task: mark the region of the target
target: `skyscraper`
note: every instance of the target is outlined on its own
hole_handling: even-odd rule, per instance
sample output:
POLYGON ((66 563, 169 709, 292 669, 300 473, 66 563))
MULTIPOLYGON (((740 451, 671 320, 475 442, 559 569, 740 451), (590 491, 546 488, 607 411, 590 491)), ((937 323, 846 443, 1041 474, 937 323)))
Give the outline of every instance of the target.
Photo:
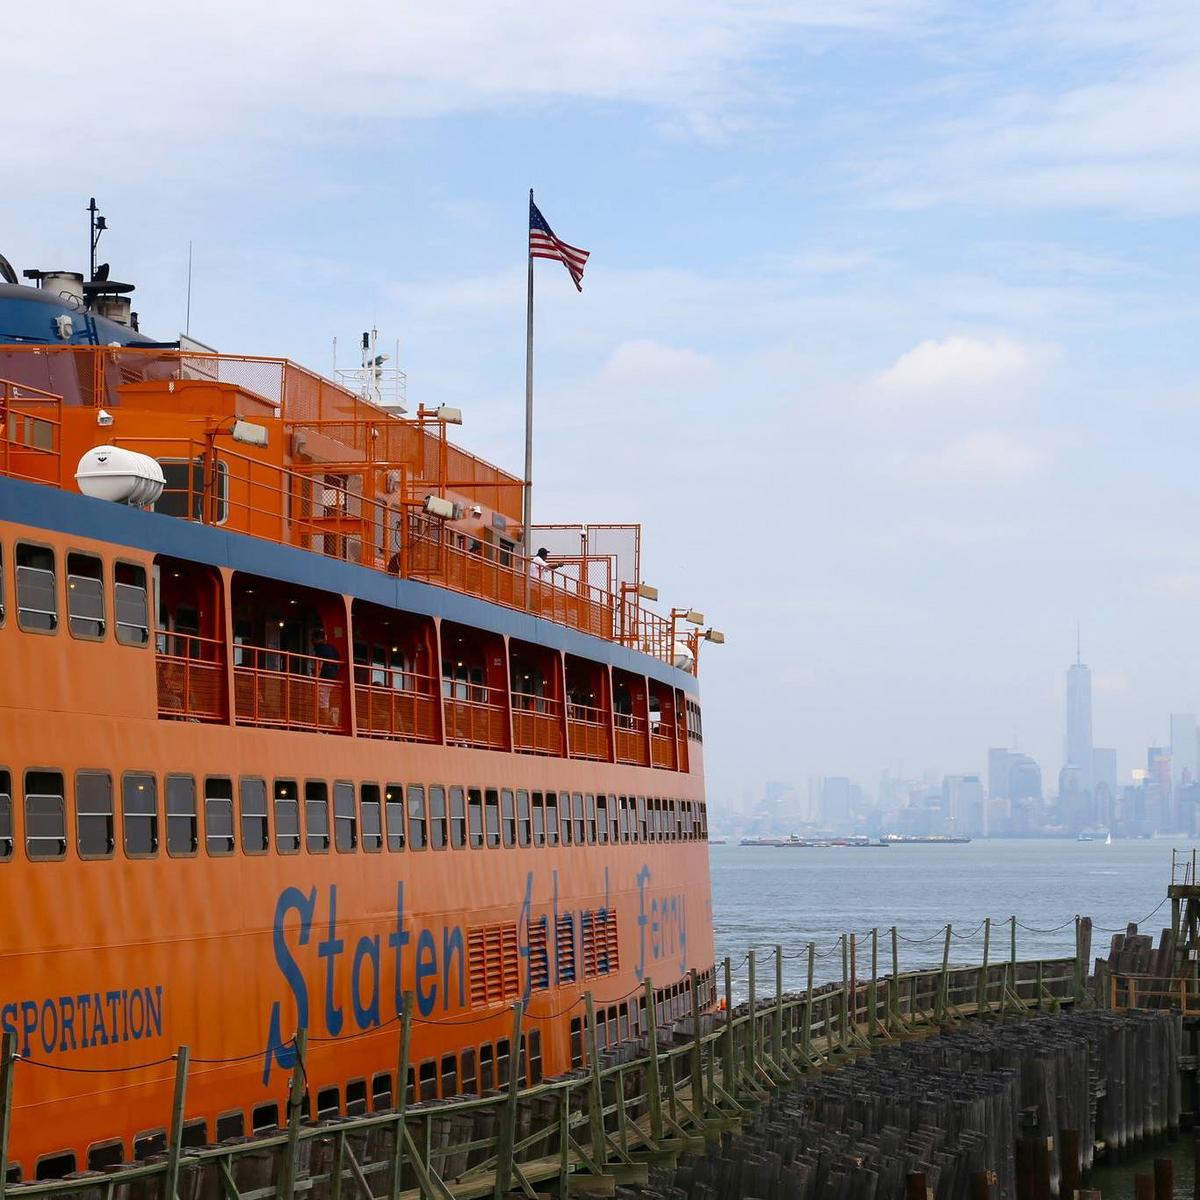
POLYGON ((992 748, 988 749, 988 791, 990 799, 1010 799, 1009 787, 1010 753, 1006 748, 992 748))
POLYGON ((1090 668, 1082 663, 1077 649, 1077 662, 1068 668, 1067 677, 1066 737, 1066 765, 1078 768, 1082 791, 1092 791, 1093 756, 1091 680, 1090 668))
POLYGON ((1175 713, 1170 715, 1170 743, 1172 770, 1172 783, 1177 788, 1188 783, 1197 782, 1197 725, 1195 713, 1175 713))

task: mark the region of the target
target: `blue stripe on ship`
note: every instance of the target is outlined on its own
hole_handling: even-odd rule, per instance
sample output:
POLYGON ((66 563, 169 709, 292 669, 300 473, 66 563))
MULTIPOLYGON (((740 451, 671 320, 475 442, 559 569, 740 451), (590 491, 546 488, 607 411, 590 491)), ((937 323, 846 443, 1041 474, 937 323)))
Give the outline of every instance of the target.
POLYGON ((696 696, 696 677, 638 652, 520 612, 428 584, 397 578, 375 570, 257 538, 18 480, 0 479, 0 520, 242 571, 353 597, 418 614, 432 616, 549 647, 650 677, 696 696))

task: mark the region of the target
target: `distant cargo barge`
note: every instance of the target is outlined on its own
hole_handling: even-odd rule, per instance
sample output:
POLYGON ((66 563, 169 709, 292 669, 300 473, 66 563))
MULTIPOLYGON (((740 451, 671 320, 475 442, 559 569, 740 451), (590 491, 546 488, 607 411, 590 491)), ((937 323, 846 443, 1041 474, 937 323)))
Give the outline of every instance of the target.
POLYGON ((964 835, 911 835, 887 834, 880 837, 880 843, 885 845, 896 844, 963 844, 971 842, 971 837, 964 835))

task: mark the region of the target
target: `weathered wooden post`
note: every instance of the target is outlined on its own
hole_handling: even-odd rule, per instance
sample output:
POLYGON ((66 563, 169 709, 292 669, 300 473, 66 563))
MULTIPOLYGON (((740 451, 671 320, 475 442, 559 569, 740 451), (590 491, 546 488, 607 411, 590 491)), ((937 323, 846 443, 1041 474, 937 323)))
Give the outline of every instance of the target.
POLYGON ((849 972, 849 940, 844 932, 841 936, 842 964, 842 984, 840 996, 840 1048, 844 1051, 848 1051, 848 1028, 849 1014, 848 1010, 849 972))
POLYGON ((777 944, 775 948, 776 974, 776 1008, 774 1024, 773 1053, 774 1060, 777 1066, 782 1066, 783 1060, 783 1022, 784 1018, 783 999, 783 945, 777 944))
POLYGON ((898 930, 895 925, 891 927, 892 975, 889 987, 889 1031, 894 1033, 901 1020, 900 1007, 899 976, 898 930))
POLYGON ((873 1039, 877 1033, 878 1013, 877 1009, 878 1001, 878 928, 872 928, 871 935, 871 976, 868 988, 868 1037, 873 1039))
POLYGON ((513 1003, 513 1030, 510 1043, 510 1064, 508 1086, 508 1094, 501 1117, 497 1154, 497 1164, 493 1196, 495 1200, 501 1200, 511 1188, 520 1081, 520 1051, 522 1028, 523 1004, 519 1000, 513 1003))
POLYGON ((407 1085, 411 1040, 411 1024, 414 995, 412 991, 405 991, 402 996, 401 1027, 395 1100, 396 1126, 389 1195, 397 1196, 401 1191, 406 1109, 408 1100, 407 1085))
POLYGON ((1174 1200, 1174 1186, 1173 1159, 1169 1158, 1156 1158, 1154 1162, 1154 1200, 1174 1200))
POLYGON ((10 1137, 16 1056, 16 1035, 12 1032, 5 1032, 0 1040, 0 1200, 5 1196, 8 1174, 8 1153, 10 1137))
POLYGON ((1194 1137, 1193 1144, 1193 1200, 1200 1200, 1200 1132, 1197 1132, 1194 1137))
POLYGON ((1035 970, 1035 982, 1036 1006, 1039 1011, 1043 1008, 1044 992, 1044 967, 1043 962, 1040 958, 1036 961, 1035 970))
POLYGON ((804 1011, 804 1024, 802 1032, 802 1048, 807 1066, 812 1060, 812 1049, 811 1045, 813 1014, 813 1000, 815 953, 815 942, 809 941, 808 946, 807 979, 806 996, 804 1011))
POLYGON ((1080 1144, 1080 1134, 1077 1129, 1059 1129, 1059 1165, 1060 1173, 1059 1196, 1065 1200, 1074 1196, 1080 1185, 1081 1167, 1080 1144))
POLYGON ((751 949, 748 953, 749 1028, 747 1043, 747 1071, 753 1086, 757 1086, 757 1062, 756 973, 755 951, 751 949))
MULTIPOLYGON (((590 990, 585 993, 585 1012, 587 1024, 587 1048, 589 1068, 589 1124, 592 1146, 593 1160, 598 1170, 603 1171, 607 1156, 603 1122, 603 1107, 601 1070, 596 1033, 594 999, 590 990)), ((514 1045, 520 1045, 518 1040, 514 1045)))
POLYGON ((305 1088, 305 1061, 307 1049, 307 1029, 300 1029, 294 1039, 295 1062, 287 1096, 287 1139, 284 1162, 281 1167, 278 1200, 294 1200, 298 1159, 299 1135, 305 1088))
POLYGON ((1075 953, 1073 977, 1073 996, 1075 1005, 1078 1006, 1082 1004, 1084 997, 1084 973, 1085 969, 1082 950, 1082 938, 1081 917, 1077 914, 1075 918, 1075 953))
POLYGON ((858 989, 857 962, 857 942, 856 935, 852 930, 849 934, 849 971, 848 1008, 851 1033, 856 1032, 858 1011, 857 1007, 858 989))
POLYGON ((693 1032, 693 1045, 691 1055, 691 1095, 692 1107, 697 1116, 703 1116, 704 1110, 703 1065, 703 1051, 698 973, 695 967, 690 970, 690 986, 692 1002, 693 1032))
POLYGON ((1017 989, 1017 919, 1015 914, 1010 918, 1011 934, 1010 959, 1008 970, 1008 984, 1011 1000, 1005 1005, 1007 1009, 1010 1005, 1015 1009, 1018 998, 1017 989))
POLYGON ((991 919, 985 917, 982 959, 976 1005, 977 1015, 990 1012, 990 999, 988 993, 989 960, 991 919))
POLYGON ((906 1200, 929 1200, 926 1174, 922 1172, 911 1172, 906 1175, 905 1186, 905 1194, 906 1200))
POLYGON ((1154 1176, 1145 1174, 1135 1174, 1135 1200, 1154 1200, 1155 1195, 1154 1176))
MULTIPOLYGON (((987 1170, 972 1172, 969 1183, 970 1189, 970 1200, 991 1200, 991 1172, 987 1170)), ((1072 1200, 1069 1196, 1063 1195, 1060 1200, 1072 1200)))
MULTIPOLYGON (((656 1144, 662 1141, 664 1126, 663 1122, 661 1085, 659 1067, 657 1035, 658 1016, 655 1001, 652 979, 648 976, 645 981, 645 992, 648 1021, 647 1091, 649 1100, 652 1137, 656 1144)), ((733 1035, 731 997, 731 965, 728 956, 725 960, 726 999, 727 1003, 726 1078, 722 1085, 732 1094, 733 1086, 732 1039, 733 1035)))
MULTIPOLYGON (((163 1189, 163 1200, 175 1200, 178 1188, 179 1160, 181 1155, 189 1055, 189 1048, 181 1045, 176 1055, 176 1068, 171 1125, 167 1150, 168 1157, 163 1189)), ((0 1154, 0 1173, 5 1173, 5 1159, 0 1154)))
MULTIPOLYGON (((727 956, 724 961, 725 1001, 724 1077, 721 1085, 729 1095, 736 1097, 737 1073, 733 1003, 731 959, 727 956)), ((655 1069, 657 1076, 657 1063, 655 1069)))
POLYGON ((945 928, 945 935, 941 969, 939 978, 936 1011, 936 1018, 943 1021, 946 1017, 948 1002, 948 971, 950 947, 952 934, 952 926, 949 922, 945 928))

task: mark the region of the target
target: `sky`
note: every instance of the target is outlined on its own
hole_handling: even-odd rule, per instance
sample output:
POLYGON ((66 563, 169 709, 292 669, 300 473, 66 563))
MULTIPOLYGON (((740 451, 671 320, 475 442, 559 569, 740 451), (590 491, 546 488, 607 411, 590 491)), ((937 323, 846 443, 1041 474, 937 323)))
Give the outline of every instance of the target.
POLYGON ((164 3, 99 11, 11 0, 5 22, 8 105, 0 177, 0 249, 17 267, 76 268, 86 259, 86 199, 94 194, 111 225, 100 246, 115 278, 134 280, 143 330, 171 339, 185 324, 188 241, 194 246, 191 334, 227 352, 279 354, 328 370, 334 336, 348 351, 371 324, 399 343, 411 401, 462 406, 465 446, 519 471, 523 432, 526 206, 529 187, 558 235, 592 253, 581 295, 556 263, 537 264, 535 519, 642 522, 644 576, 668 603, 699 607, 729 640, 701 652, 707 779, 714 804, 771 780, 848 773, 872 788, 880 773, 983 771, 988 745, 1019 745, 1053 778, 1062 762, 1065 680, 1078 626, 1095 678, 1095 743, 1117 746, 1122 778, 1168 735, 1168 713, 1200 710, 1200 474, 1195 470, 1200 432, 1200 23, 1192 3, 938 3, 928 0, 609 0, 603 5, 460 3, 164 3))

